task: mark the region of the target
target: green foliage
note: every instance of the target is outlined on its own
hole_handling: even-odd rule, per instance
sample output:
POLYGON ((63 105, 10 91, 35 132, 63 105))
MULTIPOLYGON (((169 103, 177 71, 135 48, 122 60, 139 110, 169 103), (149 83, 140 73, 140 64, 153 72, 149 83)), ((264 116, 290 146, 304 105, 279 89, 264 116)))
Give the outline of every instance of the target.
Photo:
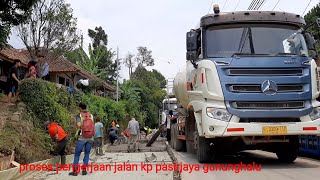
POLYGON ((138 53, 136 57, 136 62, 139 64, 137 65, 143 67, 150 66, 154 66, 154 60, 152 56, 152 51, 147 49, 147 47, 140 46, 138 48, 137 47, 138 53))
POLYGON ((108 42, 108 36, 105 32, 101 26, 97 27, 94 29, 96 30, 88 29, 88 34, 91 39, 92 39, 93 47, 96 48, 102 45, 107 46, 108 42))
MULTIPOLYGON (((113 61, 113 60, 115 56, 115 52, 107 47, 108 43, 108 36, 105 32, 101 26, 100 27, 96 27, 94 30, 90 29, 88 29, 88 36, 91 38, 93 46, 93 54, 100 54, 100 52, 103 52, 102 56, 99 60, 97 65, 99 69, 102 69, 105 74, 100 78, 110 83, 115 84, 117 75, 117 67, 117 63, 113 61)), ((118 67, 119 69, 118 70, 120 70, 120 66, 118 67)))
POLYGON ((50 138, 41 128, 33 127, 32 124, 32 119, 29 115, 24 113, 20 121, 15 121, 12 119, 8 119, 4 127, 0 132, 0 152, 7 154, 11 154, 11 150, 15 150, 15 160, 22 164, 31 163, 45 159, 50 158, 49 151, 52 147, 50 142, 50 138))
POLYGON ((103 71, 103 69, 99 68, 98 64, 99 62, 106 52, 101 49, 96 49, 95 53, 94 50, 91 45, 92 44, 89 44, 88 51, 89 54, 86 54, 84 50, 80 48, 80 49, 77 50, 78 54, 79 52, 78 57, 81 57, 76 60, 76 64, 92 74, 96 75, 98 77, 102 78, 106 76, 106 72, 103 71))
POLYGON ((77 19, 73 15, 73 10, 70 5, 64 0, 41 0, 34 4, 32 8, 32 13, 29 19, 24 23, 19 26, 18 30, 19 36, 33 58, 37 56, 41 48, 51 49, 56 55, 60 55, 65 53, 65 52, 73 50, 79 42, 80 38, 77 33, 77 19))
MULTIPOLYGON (((315 20, 320 17, 320 4, 318 4, 310 10, 304 17, 305 20, 307 25, 311 24, 317 21, 315 20)), ((320 30, 316 25, 311 27, 307 30, 307 31, 313 34, 315 38, 315 39, 319 40, 320 38, 320 30)), ((316 46, 318 52, 320 51, 320 47, 319 42, 316 46)))
POLYGON ((18 25, 23 22, 28 18, 30 14, 30 10, 34 3, 38 1, 39 0, 26 0, 22 1, 20 0, 7 0, 5 1, 0 1, 0 49, 6 46, 7 44, 7 39, 10 33, 10 29, 12 25, 14 26, 18 25))
POLYGON ((138 66, 135 71, 132 75, 132 79, 128 81, 121 85, 120 90, 121 88, 122 99, 128 101, 128 104, 130 104, 128 111, 130 115, 134 115, 138 121, 140 121, 141 125, 146 125, 150 127, 157 127, 159 118, 159 109, 161 109, 161 103, 167 92, 161 89, 166 83, 164 76, 159 72, 155 70, 151 71, 147 71, 144 67, 138 66))
POLYGON ((104 123, 109 124, 114 120, 119 120, 117 121, 124 119, 128 116, 128 114, 126 110, 126 105, 127 105, 125 101, 116 103, 115 101, 110 99, 92 95, 85 95, 83 99, 83 102, 87 103, 88 109, 94 116, 99 116, 102 120, 104 123))
POLYGON ((38 79, 24 79, 20 87, 21 94, 21 98, 25 103, 29 111, 34 115, 37 120, 35 123, 39 128, 47 120, 59 122, 65 128, 69 127, 70 114, 69 113, 74 104, 72 99, 68 98, 68 94, 66 90, 62 89, 58 89, 55 85, 49 82, 38 79))

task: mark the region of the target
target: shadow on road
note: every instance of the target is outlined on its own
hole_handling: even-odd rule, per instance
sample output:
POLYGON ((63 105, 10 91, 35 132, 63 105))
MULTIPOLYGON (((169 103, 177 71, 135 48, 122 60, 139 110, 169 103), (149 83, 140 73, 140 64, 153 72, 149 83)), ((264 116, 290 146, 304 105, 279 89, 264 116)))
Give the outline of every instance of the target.
MULTIPOLYGON (((312 160, 297 158, 294 163, 283 163, 279 161, 275 154, 270 153, 245 151, 233 156, 225 156, 215 157, 212 163, 207 163, 210 164, 215 165, 222 164, 226 165, 231 164, 235 165, 240 163, 245 164, 251 164, 260 165, 261 163, 262 169, 284 169, 305 168, 320 168, 320 162, 315 162, 319 160, 310 161, 312 160)), ((196 160, 196 155, 188 155, 184 157, 186 163, 198 163, 196 160), (191 156, 192 160, 188 160, 190 159, 185 157, 190 156, 191 156)))

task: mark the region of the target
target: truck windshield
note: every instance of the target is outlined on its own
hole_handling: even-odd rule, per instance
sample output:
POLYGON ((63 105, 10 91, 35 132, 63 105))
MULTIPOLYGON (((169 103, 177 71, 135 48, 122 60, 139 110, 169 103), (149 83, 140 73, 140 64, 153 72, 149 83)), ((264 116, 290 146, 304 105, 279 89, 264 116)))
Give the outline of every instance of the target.
POLYGON ((164 103, 163 106, 164 106, 164 110, 175 110, 177 108, 177 104, 175 103, 164 103))
POLYGON ((272 55, 276 56, 289 55, 308 56, 308 50, 303 35, 297 32, 298 28, 296 27, 284 25, 266 25, 244 24, 238 25, 227 25, 220 27, 209 27, 205 32, 206 53, 207 57, 230 57, 237 54, 241 55, 272 55))

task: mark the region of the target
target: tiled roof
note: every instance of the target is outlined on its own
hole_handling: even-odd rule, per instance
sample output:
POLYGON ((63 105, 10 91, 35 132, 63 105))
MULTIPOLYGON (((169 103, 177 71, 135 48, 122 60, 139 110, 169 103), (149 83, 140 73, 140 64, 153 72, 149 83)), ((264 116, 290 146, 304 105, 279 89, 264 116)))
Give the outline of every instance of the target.
MULTIPOLYGON (((49 55, 45 56, 45 60, 49 65, 49 71, 52 72, 56 73, 71 72, 76 72, 88 79, 95 80, 102 82, 103 86, 109 90, 111 91, 115 91, 115 87, 114 86, 91 74, 82 68, 66 59, 64 56, 55 57, 55 56, 49 54, 49 55)), ((4 49, 0 51, 0 54, 4 56, 10 60, 18 59, 26 66, 31 59, 29 52, 27 50, 23 49, 22 50, 10 48, 11 49, 4 49)))
POLYGON ((15 59, 19 59, 24 66, 26 66, 30 60, 23 52, 22 54, 22 51, 17 49, 11 48, 8 48, 0 50, 0 54, 12 61, 15 59))

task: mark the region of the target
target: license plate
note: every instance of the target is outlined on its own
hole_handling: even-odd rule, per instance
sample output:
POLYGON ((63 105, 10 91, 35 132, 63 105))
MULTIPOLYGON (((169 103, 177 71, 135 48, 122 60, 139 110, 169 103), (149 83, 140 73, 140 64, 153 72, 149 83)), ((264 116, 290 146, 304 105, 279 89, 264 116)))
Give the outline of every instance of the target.
POLYGON ((276 135, 283 134, 287 134, 287 126, 266 126, 262 128, 262 133, 266 135, 276 135))

